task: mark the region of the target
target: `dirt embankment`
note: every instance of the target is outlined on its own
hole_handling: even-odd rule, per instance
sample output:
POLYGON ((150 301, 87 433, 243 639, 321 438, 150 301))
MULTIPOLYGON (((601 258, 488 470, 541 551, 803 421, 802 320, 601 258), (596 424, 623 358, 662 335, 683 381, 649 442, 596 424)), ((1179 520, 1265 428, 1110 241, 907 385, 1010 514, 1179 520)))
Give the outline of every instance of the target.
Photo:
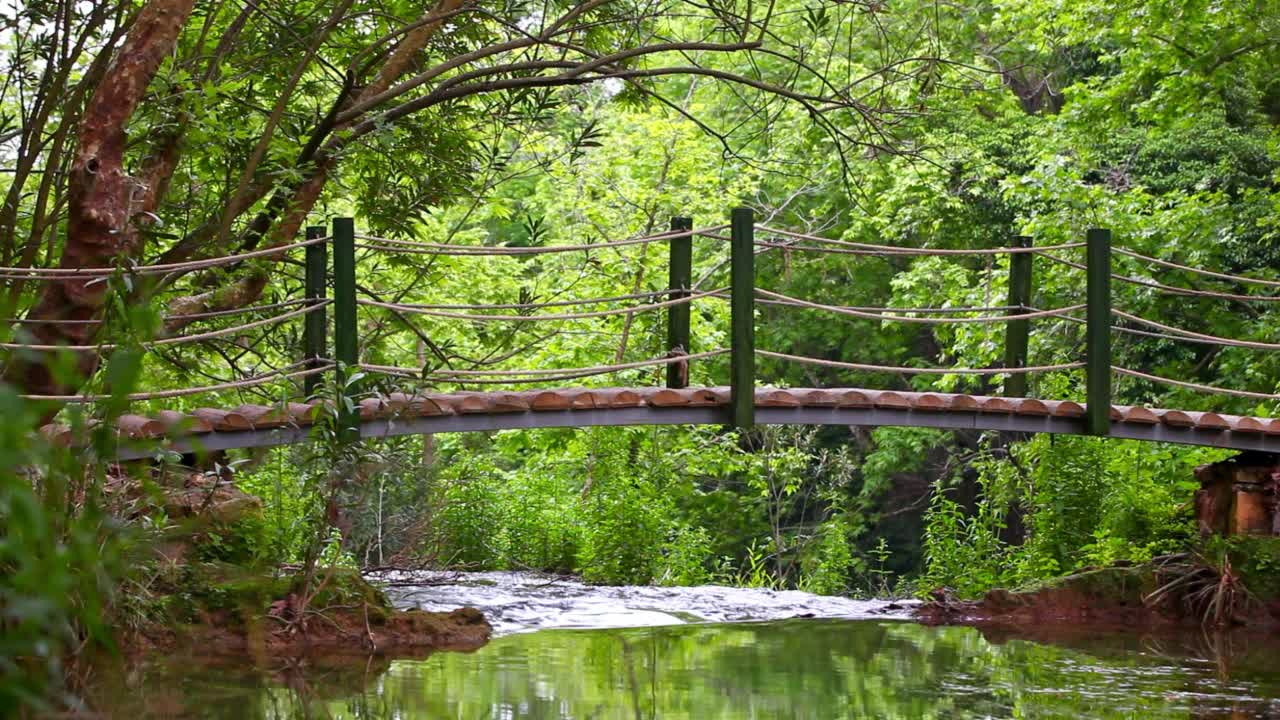
POLYGON ((993 590, 980 599, 971 601, 956 600, 943 590, 935 591, 933 599, 916 610, 917 620, 926 624, 966 625, 1034 631, 1038 628, 1069 628, 1111 630, 1152 630, 1202 626, 1221 628, 1247 627, 1280 634, 1280 577, 1267 561, 1244 573, 1237 564, 1208 565, 1189 557, 1138 565, 1095 569, 1060 578, 1025 591, 993 590))
POLYGON ((277 657, 296 657, 319 654, 327 655, 416 657, 440 650, 474 650, 487 643, 493 630, 478 609, 466 607, 445 613, 394 609, 384 594, 353 571, 339 570, 329 573, 322 588, 304 606, 296 590, 296 579, 286 575, 251 575, 238 568, 206 566, 201 576, 158 596, 147 623, 122 634, 121 643, 128 654, 136 657, 156 652, 191 652, 206 655, 249 655, 262 662, 277 657))

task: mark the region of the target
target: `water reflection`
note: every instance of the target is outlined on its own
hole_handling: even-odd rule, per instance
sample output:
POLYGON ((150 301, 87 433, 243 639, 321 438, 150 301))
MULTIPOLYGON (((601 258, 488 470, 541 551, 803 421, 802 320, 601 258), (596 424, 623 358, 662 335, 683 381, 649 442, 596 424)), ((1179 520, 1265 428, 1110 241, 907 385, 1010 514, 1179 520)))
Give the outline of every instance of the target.
POLYGON ((287 718, 489 718, 493 719, 808 718, 1235 718, 1280 716, 1280 669, 1276 645, 1260 645, 1257 639, 1156 639, 1127 635, 1054 638, 1054 644, 984 635, 970 628, 931 628, 901 622, 800 620, 780 622, 606 630, 560 630, 505 636, 473 654, 442 653, 423 660, 332 665, 305 663, 253 671, 238 663, 202 667, 189 661, 147 667, 111 694, 114 717, 287 718))

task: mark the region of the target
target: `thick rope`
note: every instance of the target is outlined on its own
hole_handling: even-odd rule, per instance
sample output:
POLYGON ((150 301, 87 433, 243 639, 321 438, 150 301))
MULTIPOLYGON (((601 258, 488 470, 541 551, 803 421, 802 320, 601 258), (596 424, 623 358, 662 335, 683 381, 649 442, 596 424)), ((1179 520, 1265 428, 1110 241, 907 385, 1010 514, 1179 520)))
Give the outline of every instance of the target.
POLYGON ((1119 310, 1113 308, 1112 313, 1116 316, 1124 319, 1171 333, 1183 336, 1188 339, 1199 340, 1223 346, 1270 350, 1280 350, 1280 343, 1270 343, 1240 340, 1190 331, 1167 325, 1119 310))
MULTIPOLYGON (((1280 295, 1274 296, 1267 296, 1245 295, 1213 291, 1195 290, 1168 285, 1154 281, 1119 274, 1114 272, 1109 275, 1113 279, 1130 284, 1147 287, 1177 295, 1192 297, 1207 297, 1245 302, 1280 302, 1280 295)), ((1042 255, 1050 260, 1078 270, 1087 271, 1086 265, 1073 262, 1046 252, 1042 255)))
POLYGON ((888 372, 904 374, 922 374, 945 375, 953 374, 980 375, 1020 374, 1069 370, 1081 368, 1086 365, 1081 362, 1014 368, 927 368, 886 366, 852 363, 812 358, 757 349, 756 354, 766 357, 834 368, 876 372, 888 372))
MULTIPOLYGON (((1112 331, 1124 334, 1150 338, 1173 342, 1181 342, 1235 347, 1235 341, 1220 341, 1142 330, 1121 325, 1113 325, 1109 326, 1112 331)), ((1087 320, 1075 317, 1065 316, 1061 319, 1080 325, 1087 325, 1087 320)))
MULTIPOLYGON (((873 251, 885 254, 933 256, 998 255, 1007 254, 1032 253, 1055 250, 1063 250, 1083 247, 1085 243, 1069 243, 1039 247, 1011 247, 980 249, 942 249, 910 248, 837 240, 814 235, 778 229, 760 225, 759 230, 776 235, 865 251, 873 251)), ((808 248, 789 245, 774 244, 783 247, 821 251, 816 248, 808 248)))
POLYGON ((145 276, 167 274, 173 272, 198 270, 241 262, 250 259, 284 253, 291 250, 331 241, 328 236, 300 241, 295 243, 238 254, 207 259, 175 263, 118 268, 112 267, 102 267, 71 269, 61 268, 26 268, 0 267, 0 279, 22 279, 63 280, 108 277, 119 271, 127 275, 145 276))
POLYGON ((1280 288, 1280 281, 1275 281, 1216 272, 1179 264, 1145 255, 1123 248, 1113 248, 1114 252, 1123 255, 1165 267, 1197 274, 1218 279, 1242 283, 1253 284, 1269 287, 1280 288))
POLYGON ((1118 374, 1163 384, 1205 392, 1229 395, 1253 399, 1270 400, 1280 400, 1280 395, 1253 392, 1219 387, 1170 379, 1116 366, 1111 366, 1112 371, 1118 374))
MULTIPOLYGON (((328 371, 334 367, 333 362, 323 366, 295 372, 288 372, 293 368, 299 367, 311 361, 302 361, 287 366, 278 370, 241 380, 200 387, 142 393, 134 393, 123 396, 127 401, 144 401, 171 398, 204 393, 253 387, 277 380, 300 378, 328 371)), ((37 401, 51 401, 84 404, 109 400, 117 397, 107 394, 95 395, 20 395, 23 399, 37 401)))
POLYGON ((1006 323, 1012 320, 1021 320, 1059 316, 1085 308, 1083 304, 1059 309, 1035 311, 1014 315, 986 316, 963 318, 923 318, 884 314, 876 312, 868 312, 852 308, 815 303, 757 288, 757 293, 773 299, 780 304, 832 312, 843 315, 865 319, 926 324, 951 324, 974 323, 978 324, 999 323, 1006 323))
MULTIPOLYGON (((161 322, 183 321, 204 319, 236 315, 295 306, 312 302, 312 300, 304 298, 275 303, 244 307, 235 309, 199 313, 168 315, 160 317, 161 322)), ((23 318, 0 319, 0 323, 19 324, 36 324, 95 325, 100 324, 104 321, 97 319, 76 320, 68 319, 50 319, 46 320, 23 318)))
POLYGON ((490 310, 513 309, 534 309, 548 307, 560 307, 599 304, 626 300, 645 299, 666 295, 672 292, 684 292, 676 290, 662 290, 656 291, 635 293, 610 297, 556 301, 541 303, 474 304, 437 304, 415 303, 398 303, 399 306, 430 310, 490 310))
MULTIPOLYGON (((873 306, 834 306, 845 310, 880 315, 896 313, 934 315, 948 315, 983 312, 1007 312, 1022 309, 1028 309, 1039 312, 1033 308, 1025 308, 1021 306, 1007 305, 1008 306, 942 307, 895 307, 873 306)), ((760 304, 782 306, 791 306, 795 303, 776 300, 757 300, 760 304)), ((1010 320, 1019 319, 1020 315, 1005 316, 1010 320)), ((722 293, 716 297, 727 299, 728 295, 722 293)))
POLYGON ((696 361, 723 355, 731 352, 725 348, 711 351, 626 363, 574 368, 537 370, 463 370, 449 371, 423 376, 418 369, 368 364, 361 364, 361 368, 368 371, 430 381, 460 383, 497 384, 519 384, 579 378, 647 367, 672 364, 684 361, 696 361))
MULTIPOLYGON (((174 345, 197 342, 233 334, 309 314, 329 305, 333 301, 326 299, 307 307, 259 320, 230 327, 198 334, 179 336, 141 343, 144 350, 160 346, 174 345)), ((11 343, 0 343, 0 349, 43 351, 101 351, 114 350, 121 345, 107 343, 95 345, 50 345, 11 343)))
POLYGON ((397 304, 361 299, 358 304, 412 314, 461 320, 517 322, 550 321, 586 319, 649 311, 688 303, 724 291, 723 290, 705 291, 674 299, 660 302, 608 310, 574 313, 526 315, 488 315, 431 310, 418 306, 397 304))
POLYGON ((725 229, 729 225, 719 225, 706 228, 666 232, 652 235, 607 242, 572 245, 521 247, 504 246, 500 247, 457 245, 408 241, 357 234, 358 239, 368 241, 360 246, 367 249, 416 254, 459 256, 516 256, 596 250, 660 242, 676 238, 689 237, 725 229))

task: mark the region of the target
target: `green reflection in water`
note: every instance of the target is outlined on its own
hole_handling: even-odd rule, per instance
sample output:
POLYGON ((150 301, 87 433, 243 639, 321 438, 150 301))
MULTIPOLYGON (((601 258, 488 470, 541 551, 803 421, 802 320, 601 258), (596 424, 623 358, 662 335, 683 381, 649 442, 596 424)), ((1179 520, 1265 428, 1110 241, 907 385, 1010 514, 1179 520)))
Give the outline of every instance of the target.
POLYGON ((127 690, 110 692, 114 717, 173 716, 220 718, 266 717, 559 719, 738 718, 1215 718, 1280 717, 1280 646, 1242 647, 1240 637, 1229 650, 1198 639, 1186 646, 1134 635, 1091 637, 1047 644, 1017 639, 995 642, 970 628, 930 628, 908 623, 810 620, 771 623, 691 626, 618 630, 546 631, 500 638, 474 654, 440 653, 424 660, 325 667, 287 667, 264 673, 234 665, 206 666, 186 661, 136 670, 127 690))

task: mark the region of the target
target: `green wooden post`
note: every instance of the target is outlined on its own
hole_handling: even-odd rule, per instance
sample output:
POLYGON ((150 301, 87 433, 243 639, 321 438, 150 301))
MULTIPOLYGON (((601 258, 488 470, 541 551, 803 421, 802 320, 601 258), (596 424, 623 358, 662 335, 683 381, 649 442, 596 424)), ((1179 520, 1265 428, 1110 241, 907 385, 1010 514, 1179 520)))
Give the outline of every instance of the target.
MULTIPOLYGON (((346 380, 358 367, 358 348, 354 234, 354 222, 352 218, 334 218, 332 229, 334 294, 334 337, 335 359, 343 369, 336 375, 345 395, 352 395, 355 388, 346 387, 346 380)), ((342 407, 339 416, 343 435, 350 439, 358 426, 358 414, 342 407)))
MULTIPOLYGON (((1008 296, 1009 316, 1016 317, 1025 314, 1031 303, 1033 284, 1032 264, 1033 252, 1012 253, 1010 259, 1008 296)), ((1004 367, 1009 368, 1026 368, 1028 361, 1030 321, 1025 319, 1012 319, 1007 323, 1004 367)), ((1005 395, 1012 397, 1026 397, 1028 393, 1028 379, 1025 373, 1008 375, 1004 385, 1005 395)), ((1019 235, 1015 240, 1015 247, 1028 248, 1032 246, 1032 238, 1019 235)))
MULTIPOLYGON (((692 280, 692 236, 687 235, 670 239, 668 299, 672 301, 689 297, 692 280)), ((687 303, 668 307, 667 348, 669 353, 691 353, 690 328, 691 306, 687 303)), ((666 377, 667 387, 675 389, 685 388, 688 384, 688 362, 667 364, 666 377)), ((692 219, 687 217, 674 217, 671 222, 672 232, 688 231, 692 229, 692 219)))
MULTIPOLYGON (((327 243, 321 242, 305 247, 305 286, 306 298, 311 304, 322 302, 327 296, 327 243)), ((319 366, 326 355, 326 343, 327 318, 326 307, 306 315, 304 329, 304 348, 306 367, 310 369, 319 366)), ((304 380, 304 391, 307 398, 315 395, 320 386, 322 378, 320 374, 307 375, 304 380)), ((322 226, 309 226, 306 230, 306 239, 311 240, 323 237, 326 229, 322 226)))
POLYGON ((1108 435, 1110 428, 1111 386, 1111 303, 1110 290, 1111 268, 1111 231, 1104 229, 1090 229, 1087 233, 1087 319, 1086 382, 1087 398, 1086 431, 1092 435, 1108 435))
POLYGON ((750 208, 734 208, 731 214, 731 370, 730 374, 731 396, 731 424, 738 429, 750 429, 754 424, 754 217, 750 208))

